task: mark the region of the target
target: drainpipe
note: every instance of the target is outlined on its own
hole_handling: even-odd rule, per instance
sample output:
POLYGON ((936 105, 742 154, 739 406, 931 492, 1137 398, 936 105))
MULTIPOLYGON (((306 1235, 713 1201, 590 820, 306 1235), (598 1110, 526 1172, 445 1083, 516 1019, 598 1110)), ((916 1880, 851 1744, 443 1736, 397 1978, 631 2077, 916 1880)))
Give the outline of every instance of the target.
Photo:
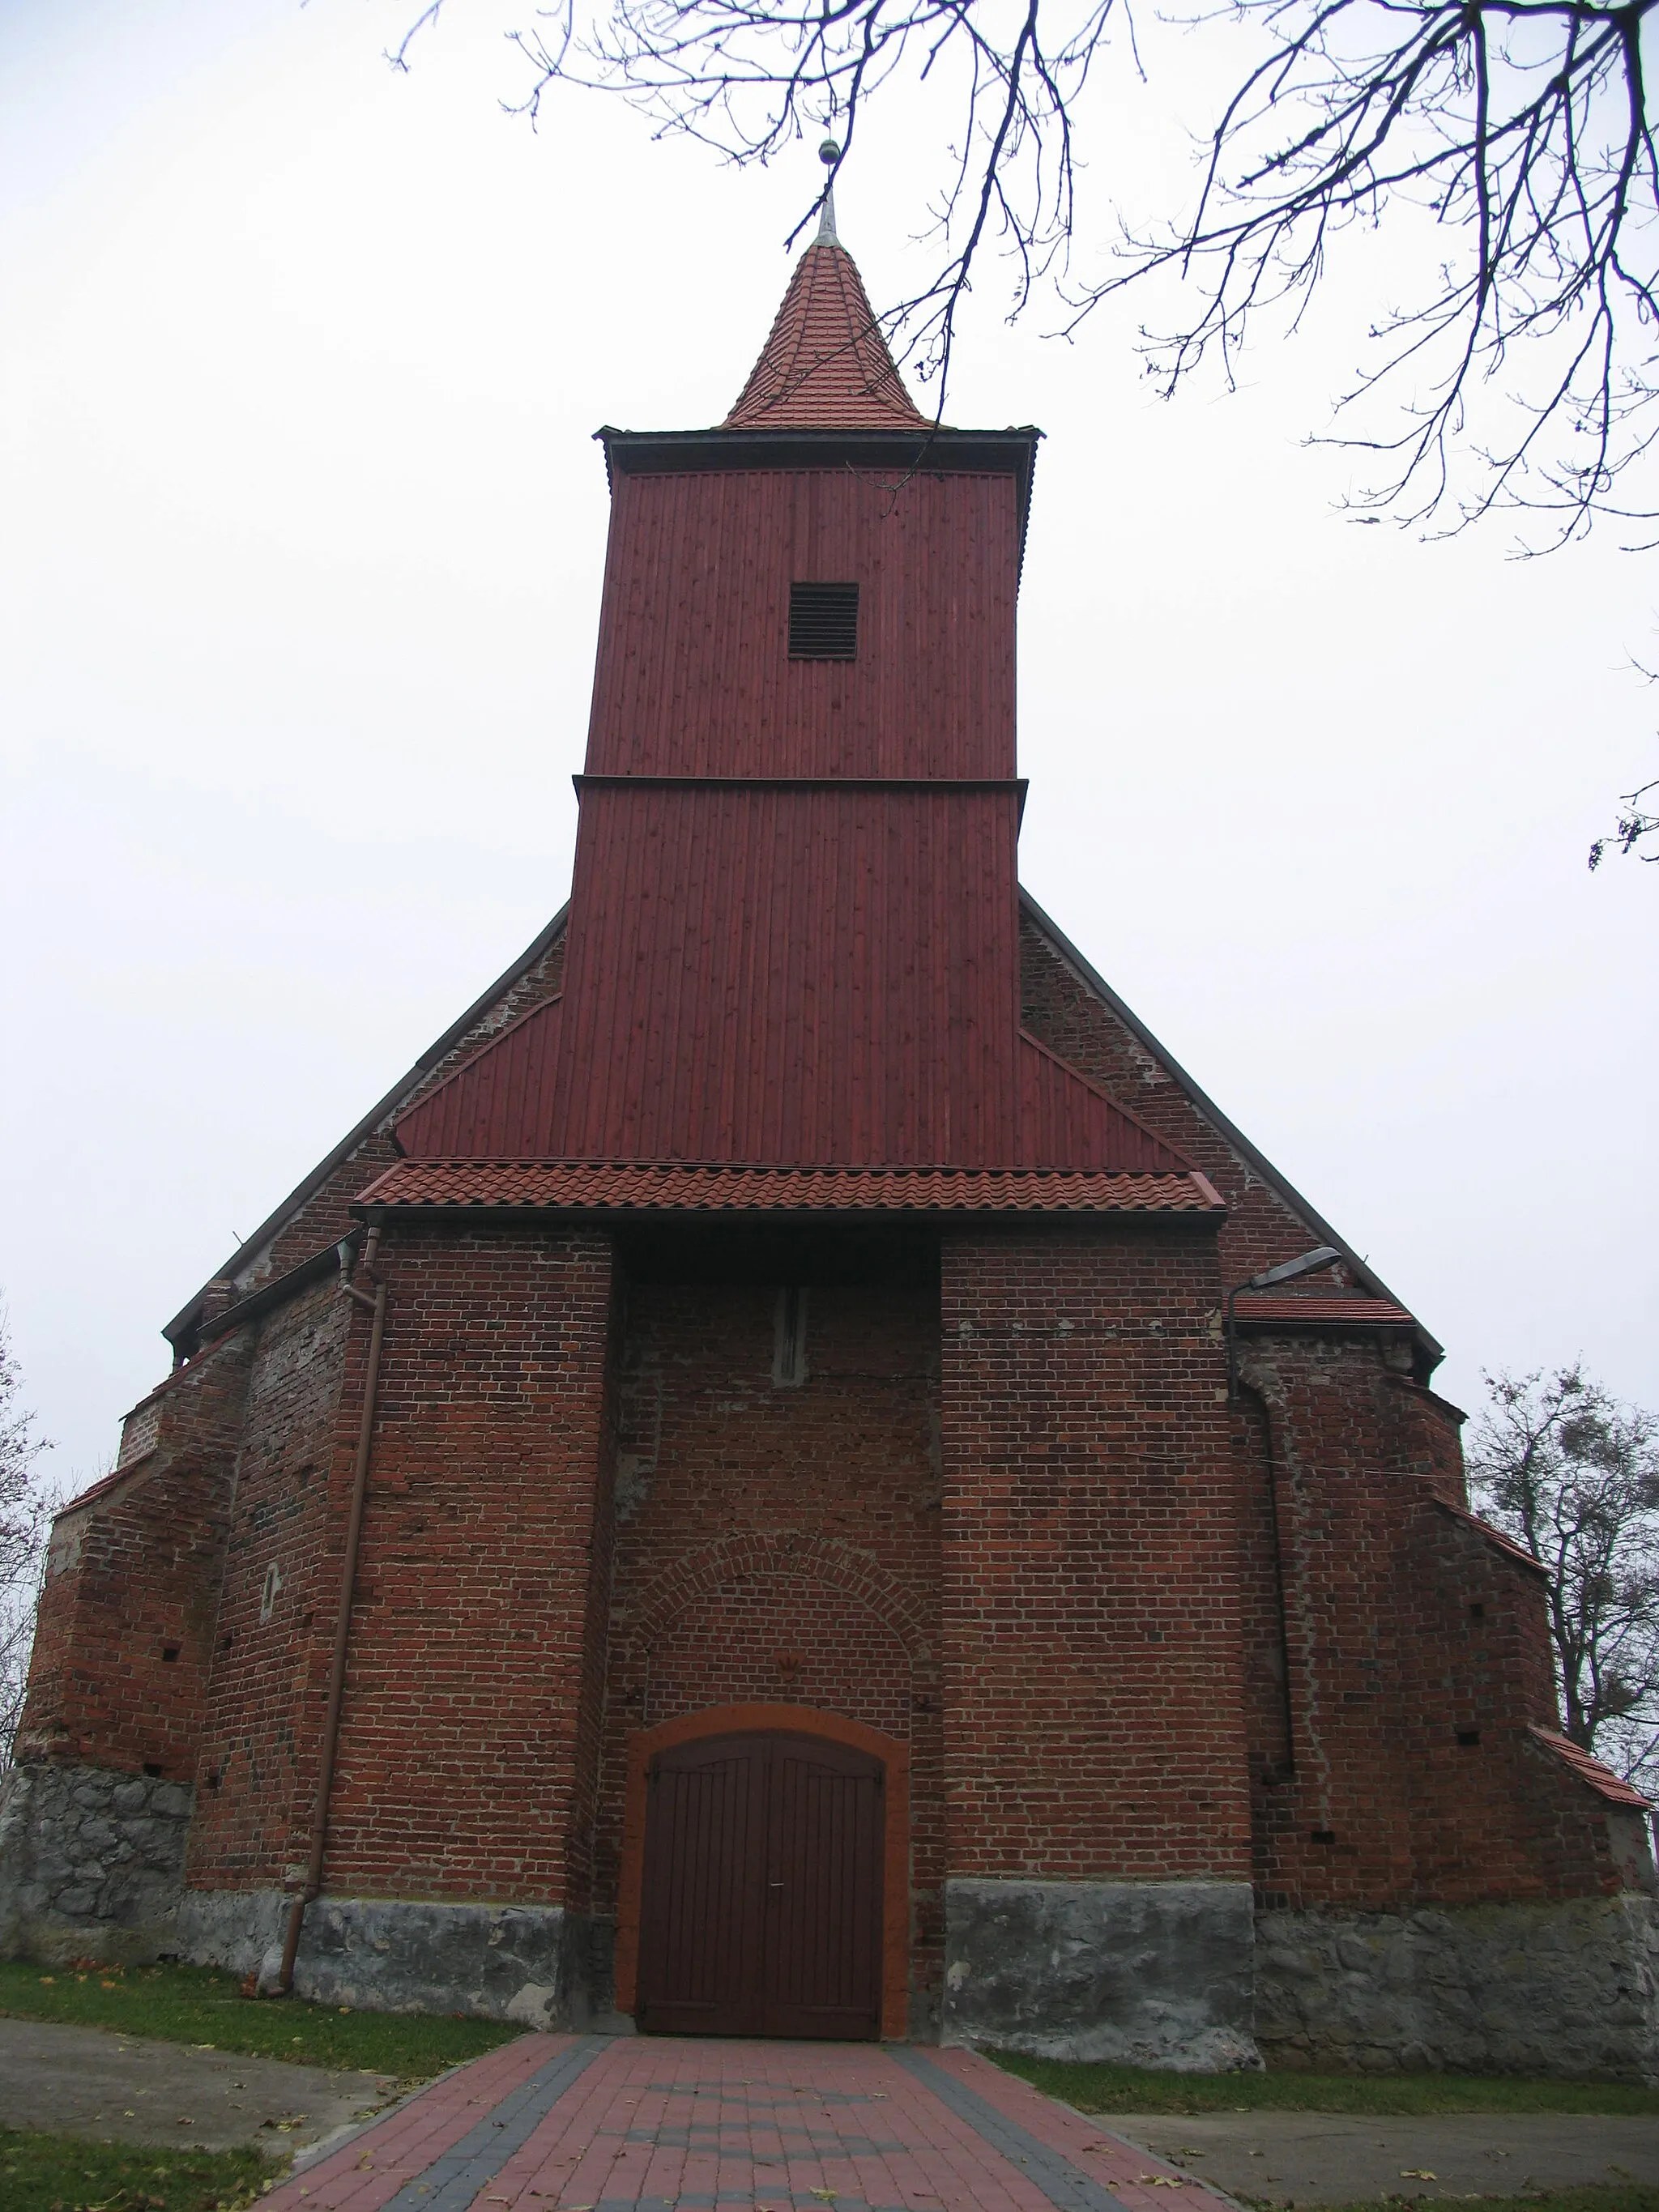
POLYGON ((307 1905, 320 1890, 349 1639, 350 1617, 367 1488, 386 1318, 387 1288, 374 1269, 381 1230, 376 1224, 369 1228, 364 1251, 363 1273, 375 1285, 372 1297, 350 1281, 352 1251, 349 1240, 340 1243, 339 1293, 368 1310, 373 1316, 343 1555, 327 1701, 304 1884, 290 1905, 280 1972, 274 1995, 291 1994, 295 1962, 307 1905))

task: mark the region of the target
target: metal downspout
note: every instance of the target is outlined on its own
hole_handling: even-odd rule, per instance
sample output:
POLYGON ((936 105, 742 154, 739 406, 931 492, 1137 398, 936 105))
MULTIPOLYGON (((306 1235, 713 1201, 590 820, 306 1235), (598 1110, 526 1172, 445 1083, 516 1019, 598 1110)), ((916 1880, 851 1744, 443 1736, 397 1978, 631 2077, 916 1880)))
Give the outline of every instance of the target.
POLYGON ((319 1766, 304 1883, 290 1905, 276 1996, 290 1995, 306 1908, 320 1891, 349 1640, 351 1612, 368 1481, 386 1310, 387 1285, 374 1272, 380 1232, 377 1224, 368 1230, 362 1268, 375 1286, 372 1297, 349 1280, 349 1249, 342 1243, 339 1292, 372 1313, 373 1319, 354 1468, 319 1766))

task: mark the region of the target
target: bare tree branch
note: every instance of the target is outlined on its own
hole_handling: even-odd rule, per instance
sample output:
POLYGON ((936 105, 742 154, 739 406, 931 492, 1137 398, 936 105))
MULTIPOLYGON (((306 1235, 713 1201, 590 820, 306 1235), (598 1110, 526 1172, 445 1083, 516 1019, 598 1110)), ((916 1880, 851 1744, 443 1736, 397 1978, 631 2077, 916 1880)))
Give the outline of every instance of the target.
POLYGON ((20 1406, 21 1376, 12 1352, 3 1306, 0 1306, 0 1773, 10 1764, 12 1746, 23 1702, 40 1570, 50 1519, 50 1504, 37 1485, 34 1462, 47 1445, 36 1431, 33 1415, 20 1406))
POLYGON ((1475 1496, 1488 1517, 1522 1544, 1549 1572, 1549 1609, 1566 1735, 1635 1780, 1659 1780, 1659 1419, 1616 1401, 1576 1364, 1550 1375, 1487 1376, 1491 1402, 1475 1432, 1469 1468, 1475 1496))
MULTIPOLYGON (((557 86, 605 88, 632 102, 660 133, 689 137, 737 164, 770 161, 805 135, 833 125, 847 155, 865 112, 877 100, 936 118, 952 166, 931 216, 940 258, 929 282, 883 314, 887 332, 943 398, 961 302, 989 256, 1003 268, 1016 317, 1044 289, 1064 304, 1058 327, 1070 336, 1106 302, 1164 274, 1191 304, 1170 327, 1143 333, 1161 390, 1170 393, 1212 360, 1227 379, 1260 316, 1294 328, 1346 234, 1392 222, 1417 235, 1432 267, 1413 295, 1374 321, 1369 361, 1338 400, 1339 443, 1370 459, 1375 475, 1355 501, 1436 529, 1457 529, 1498 507, 1541 517, 1536 550, 1574 538, 1599 514, 1617 520, 1640 545, 1659 543, 1659 495, 1648 471, 1659 431, 1659 155, 1649 113, 1643 39, 1657 0, 1231 0, 1181 19, 1239 47, 1240 71, 1203 143, 1192 204, 1150 231, 1126 230, 1105 276, 1080 280, 1073 265, 1081 97, 1114 23, 1111 0, 560 0, 513 37, 531 72, 514 109, 536 121, 557 86)), ((429 0, 392 57, 401 68, 445 3, 429 0)), ((1127 0, 1118 0, 1127 49, 1134 47, 1127 0)))
POLYGON ((1654 779, 1620 798, 1620 812, 1613 832, 1594 841, 1589 851, 1588 866, 1593 872, 1599 866, 1609 845, 1624 855, 1634 854, 1649 865, 1659 860, 1659 849, 1644 851, 1639 848, 1650 839, 1659 839, 1659 814, 1644 805, 1648 793, 1659 789, 1659 779, 1654 779))

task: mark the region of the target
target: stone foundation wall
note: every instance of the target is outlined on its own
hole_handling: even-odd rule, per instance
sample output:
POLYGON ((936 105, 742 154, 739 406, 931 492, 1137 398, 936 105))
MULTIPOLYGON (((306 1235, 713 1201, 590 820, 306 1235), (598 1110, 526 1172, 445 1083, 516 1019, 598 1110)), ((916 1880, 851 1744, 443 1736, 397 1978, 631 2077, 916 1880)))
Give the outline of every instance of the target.
MULTIPOLYGON (((610 1929, 560 1908, 324 1897, 308 1906, 295 1965, 295 1994, 308 2001, 366 2010, 453 2014, 516 2021, 535 2030, 584 2025, 610 2002, 610 1929)), ((290 1902, 281 1892, 186 1891, 179 1912, 179 1946, 191 1960, 275 1981, 290 1902)))
POLYGON ((1243 1882, 1079 1882, 956 1880, 947 1885, 947 1960, 943 2041, 981 2043, 1048 2057, 1218 2072, 1261 2065, 1251 2033, 1252 1911, 1250 1886, 1243 1882))
POLYGON ((149 1958, 178 1946, 176 1915, 194 1792, 183 1784, 89 1766, 30 1765, 14 1767, 0 1784, 0 1955, 30 1957, 53 1963, 83 1955, 109 1963, 149 1958))
POLYGON ((1256 1927, 1255 2037, 1269 2066, 1332 2070, 1448 2070, 1659 2081, 1659 1905, 1645 1895, 1626 1894, 1551 1903, 1425 1907, 1393 1913, 1280 1911, 1260 1915, 1256 1927))

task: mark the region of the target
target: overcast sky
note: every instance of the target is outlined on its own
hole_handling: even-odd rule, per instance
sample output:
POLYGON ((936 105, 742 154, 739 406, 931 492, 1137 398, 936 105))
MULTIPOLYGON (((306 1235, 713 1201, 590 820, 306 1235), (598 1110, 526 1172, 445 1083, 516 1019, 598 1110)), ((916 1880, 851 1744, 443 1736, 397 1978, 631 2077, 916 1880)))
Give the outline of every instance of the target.
MULTIPOLYGON (((3 1283, 17 1351, 65 1486, 100 1470, 124 1410, 167 1371, 159 1326, 547 920, 566 895, 607 515, 597 424, 667 428, 718 421, 743 383, 790 272, 781 240, 814 185, 813 157, 742 175, 595 100, 562 102, 537 137, 499 109, 516 82, 501 0, 458 0, 405 76, 381 59, 413 0, 0 0, 0 733, 5 745, 3 1283)), ((1259 345, 1240 392, 1155 401, 1123 318, 1055 343, 1043 315, 1009 331, 987 283, 961 344, 951 420, 1043 425, 1022 608, 1023 879, 1172 1051, 1449 1346, 1438 1387, 1473 1409, 1484 1369, 1584 1358, 1619 1393, 1659 1404, 1653 1100, 1658 868, 1583 863, 1620 792, 1659 769, 1659 702, 1628 665, 1658 654, 1656 565, 1601 540, 1543 562, 1514 562, 1502 529, 1439 545, 1343 516, 1349 463, 1301 442, 1352 366, 1355 326, 1394 271, 1368 247, 1302 339, 1259 345)), ((932 156, 899 113, 864 138, 840 193, 842 231, 879 304, 915 279, 932 156)), ((1103 179, 1164 176, 1187 81, 1107 87, 1091 218, 1104 236, 1103 179)))

